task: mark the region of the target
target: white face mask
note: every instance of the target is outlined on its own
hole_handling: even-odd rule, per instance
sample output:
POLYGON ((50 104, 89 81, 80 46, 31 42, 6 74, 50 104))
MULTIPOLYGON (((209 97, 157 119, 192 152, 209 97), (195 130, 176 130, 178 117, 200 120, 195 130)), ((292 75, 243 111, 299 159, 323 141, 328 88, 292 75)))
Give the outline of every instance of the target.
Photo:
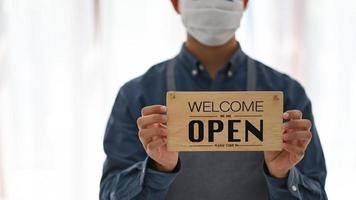
POLYGON ((189 34, 201 43, 208 46, 220 46, 226 43, 233 38, 237 29, 239 28, 241 19, 244 11, 244 6, 242 0, 179 0, 179 8, 183 23, 187 30, 189 34))

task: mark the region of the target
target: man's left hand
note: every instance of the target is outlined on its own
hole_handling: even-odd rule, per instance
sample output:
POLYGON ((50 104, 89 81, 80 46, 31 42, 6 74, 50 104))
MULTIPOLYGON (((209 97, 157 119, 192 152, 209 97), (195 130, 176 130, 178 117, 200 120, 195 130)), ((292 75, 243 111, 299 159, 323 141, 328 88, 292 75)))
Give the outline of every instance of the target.
POLYGON ((311 140, 312 136, 310 129, 312 125, 311 121, 306 119, 302 119, 302 112, 298 110, 291 110, 283 113, 283 119, 287 121, 284 123, 282 128, 283 134, 283 146, 282 151, 275 152, 277 151, 264 152, 265 162, 269 171, 270 175, 276 178, 283 178, 287 177, 290 169, 291 169, 303 159, 306 149, 311 140))

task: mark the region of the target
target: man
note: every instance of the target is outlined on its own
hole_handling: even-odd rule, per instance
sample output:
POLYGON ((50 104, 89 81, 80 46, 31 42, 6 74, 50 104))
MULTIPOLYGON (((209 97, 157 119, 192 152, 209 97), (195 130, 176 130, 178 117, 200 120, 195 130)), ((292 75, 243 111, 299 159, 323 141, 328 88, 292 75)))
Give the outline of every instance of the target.
POLYGON ((225 199, 259 200, 266 199, 328 199, 324 190, 326 174, 325 160, 317 132, 314 125, 311 104, 302 87, 298 82, 250 58, 244 54, 235 38, 235 31, 239 28, 241 17, 249 0, 171 0, 175 10, 181 14, 183 23, 188 31, 187 39, 181 51, 175 59, 158 64, 143 75, 125 84, 120 90, 112 111, 105 135, 104 146, 107 157, 104 166, 100 194, 100 199, 205 199, 225 199), (282 127, 283 137, 283 150, 279 152, 209 152, 179 153, 166 151, 167 138, 165 96, 167 90, 194 91, 239 91, 244 90, 283 91, 285 96, 283 118, 285 122, 282 127), (252 70, 255 77, 249 75, 252 70))

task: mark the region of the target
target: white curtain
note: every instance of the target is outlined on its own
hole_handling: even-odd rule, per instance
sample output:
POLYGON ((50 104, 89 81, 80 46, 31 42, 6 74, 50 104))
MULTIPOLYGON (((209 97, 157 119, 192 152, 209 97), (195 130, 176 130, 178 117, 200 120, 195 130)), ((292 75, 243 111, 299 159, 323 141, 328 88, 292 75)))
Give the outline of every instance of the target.
POLYGON ((1 25, 4 29, 3 43, 5 50, 1 56, 0 115, 1 149, 2 149, 4 182, 6 199, 14 200, 27 199, 54 199, 58 200, 69 199, 97 199, 97 194, 103 155, 101 141, 108 113, 118 85, 108 95, 109 87, 106 80, 106 74, 110 73, 104 65, 98 65, 100 54, 95 53, 99 46, 94 41, 94 1, 80 0, 59 0, 55 1, 39 0, 32 1, 22 0, 4 0, 2 6, 3 21, 1 25))
MULTIPOLYGON (((151 65, 174 56, 178 52, 185 37, 184 29, 181 24, 179 16, 175 14, 168 0, 114 1, 84 0, 0 0, 0 186, 4 185, 5 199, 10 200, 35 199, 74 200, 98 199, 99 184, 104 156, 102 142, 106 123, 119 87, 125 82, 145 72, 151 65)), ((356 167, 356 139, 352 125, 356 118, 352 113, 356 113, 356 89, 352 81, 356 74, 355 62, 353 58, 356 47, 356 26, 352 25, 356 19, 356 2, 349 0, 269 0, 263 1, 251 0, 238 37, 247 53, 278 70, 288 73, 303 83, 314 104, 314 113, 326 156, 328 169, 327 189, 330 199, 347 199, 353 196, 353 180, 356 180, 356 175, 353 171, 356 167)))

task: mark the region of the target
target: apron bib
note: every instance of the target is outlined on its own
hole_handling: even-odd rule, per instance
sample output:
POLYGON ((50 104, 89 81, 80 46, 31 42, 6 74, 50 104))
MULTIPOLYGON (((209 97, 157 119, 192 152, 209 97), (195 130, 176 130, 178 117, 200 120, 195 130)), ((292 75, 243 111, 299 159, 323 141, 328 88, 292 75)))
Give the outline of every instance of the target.
MULTIPOLYGON (((180 152, 179 156, 181 163, 181 168, 178 175, 170 187, 166 199, 171 200, 243 200, 268 200, 268 193, 267 184, 263 172, 264 157, 263 152, 180 152)), ((247 74, 246 91, 255 91, 257 78, 256 73, 256 66, 255 61, 248 57, 247 66, 247 74)), ((176 67, 176 57, 168 62, 166 72, 166 77, 167 91, 176 91, 175 71, 176 67)))

